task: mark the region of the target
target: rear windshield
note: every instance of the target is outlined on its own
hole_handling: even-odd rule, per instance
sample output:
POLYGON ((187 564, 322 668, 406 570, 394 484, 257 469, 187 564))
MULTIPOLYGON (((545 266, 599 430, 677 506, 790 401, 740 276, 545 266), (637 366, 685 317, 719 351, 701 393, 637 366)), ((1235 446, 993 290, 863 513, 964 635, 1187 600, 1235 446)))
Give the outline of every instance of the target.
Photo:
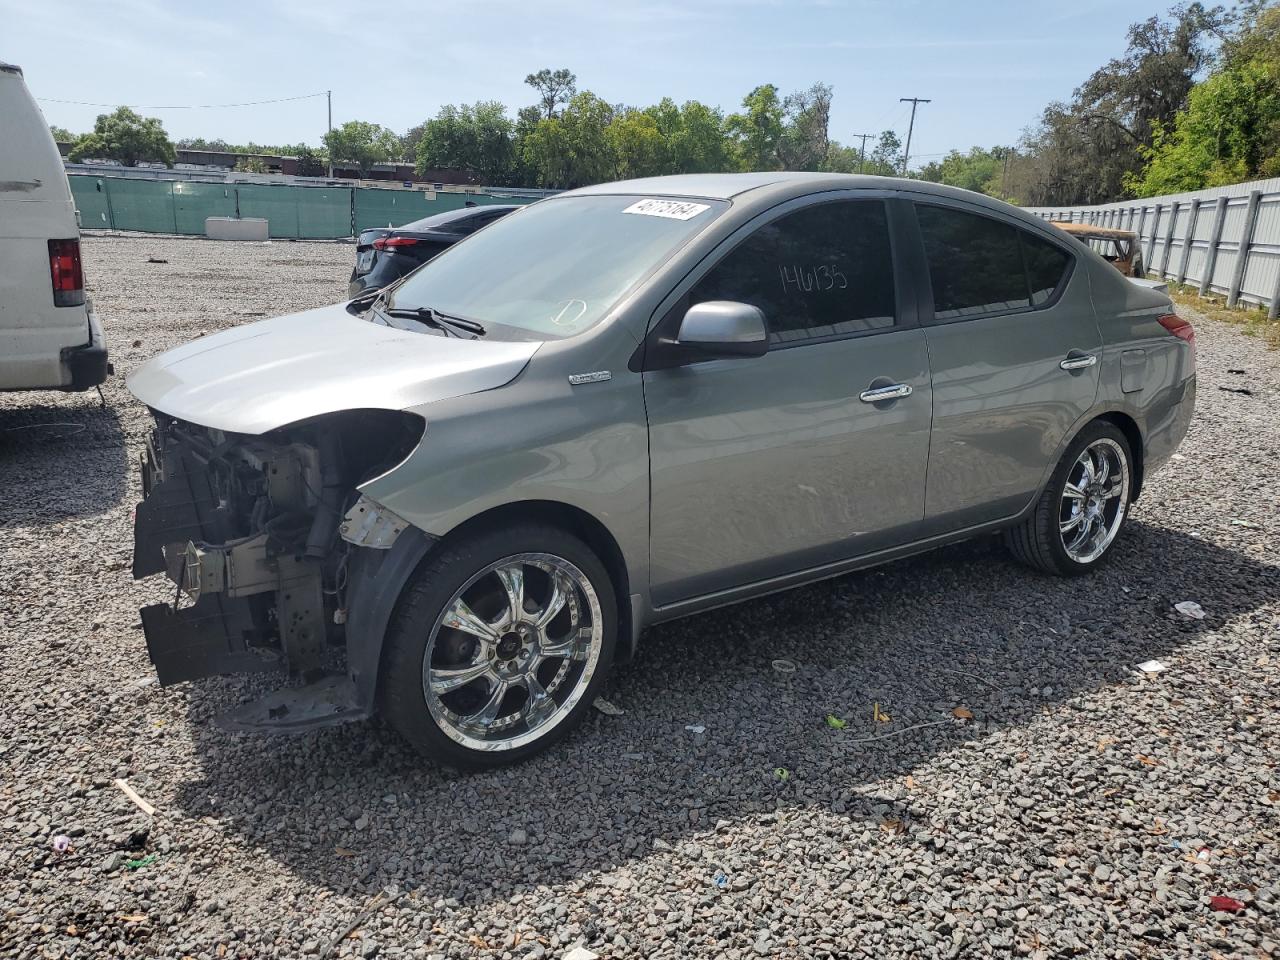
POLYGON ((623 295, 728 207, 723 201, 592 195, 554 198, 520 209, 452 247, 419 269, 395 290, 391 306, 402 309, 428 307, 446 314, 517 329, 545 340, 575 336, 599 322, 623 295))

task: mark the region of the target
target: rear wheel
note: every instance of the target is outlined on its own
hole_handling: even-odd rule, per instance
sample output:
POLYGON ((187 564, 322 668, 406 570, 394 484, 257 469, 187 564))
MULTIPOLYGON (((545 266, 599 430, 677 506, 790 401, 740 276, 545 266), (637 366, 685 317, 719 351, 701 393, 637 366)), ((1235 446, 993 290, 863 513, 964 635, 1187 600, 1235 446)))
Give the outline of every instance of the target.
POLYGON ((1069 447, 1037 503, 1035 511, 1027 520, 1005 532, 1005 543, 1019 560, 1046 573, 1067 576, 1085 574, 1104 560, 1124 526, 1133 482, 1133 458, 1127 439, 1118 428, 1100 420, 1087 426, 1069 447))
POLYGON ((491 767, 517 762, 552 745, 580 722, 612 661, 618 622, 615 596, 604 566, 584 543, 557 528, 533 525, 491 532, 446 546, 416 573, 388 633, 381 684, 383 708, 390 721, 411 743, 433 758, 458 767, 491 767))

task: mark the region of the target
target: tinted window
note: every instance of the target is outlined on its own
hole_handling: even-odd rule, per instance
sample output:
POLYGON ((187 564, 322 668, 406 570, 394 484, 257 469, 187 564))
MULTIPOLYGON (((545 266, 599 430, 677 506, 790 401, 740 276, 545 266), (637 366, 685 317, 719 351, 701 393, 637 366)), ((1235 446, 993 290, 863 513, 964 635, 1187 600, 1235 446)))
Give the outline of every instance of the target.
POLYGON ((1030 298, 1019 245, 1018 230, 1012 226, 989 218, 943 207, 917 205, 916 209, 932 283, 935 316, 941 320, 1028 307, 1030 298))
POLYGON ((1040 305, 1052 299, 1066 272, 1069 261, 1068 255, 1058 247, 1025 231, 1019 230, 1031 294, 1032 305, 1040 305))
POLYGON ((691 304, 715 299, 745 302, 761 307, 767 318, 771 342, 780 343, 892 327, 895 315, 894 280, 885 206, 881 201, 852 201, 821 204, 788 214, 764 226, 747 238, 698 283, 689 296, 691 304))

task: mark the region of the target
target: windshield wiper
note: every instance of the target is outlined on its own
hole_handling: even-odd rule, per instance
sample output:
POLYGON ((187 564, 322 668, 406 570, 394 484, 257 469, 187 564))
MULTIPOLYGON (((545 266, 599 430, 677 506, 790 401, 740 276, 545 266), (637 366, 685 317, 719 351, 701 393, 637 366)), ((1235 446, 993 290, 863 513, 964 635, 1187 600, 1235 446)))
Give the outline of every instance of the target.
POLYGON ((414 319, 456 336, 461 331, 477 337, 484 336, 487 332, 485 327, 479 322, 442 313, 430 307, 404 308, 392 308, 382 311, 393 317, 414 319))
POLYGON ((387 292, 387 287, 366 289, 348 302, 347 307, 348 311, 357 314, 362 313, 373 307, 381 300, 387 292))

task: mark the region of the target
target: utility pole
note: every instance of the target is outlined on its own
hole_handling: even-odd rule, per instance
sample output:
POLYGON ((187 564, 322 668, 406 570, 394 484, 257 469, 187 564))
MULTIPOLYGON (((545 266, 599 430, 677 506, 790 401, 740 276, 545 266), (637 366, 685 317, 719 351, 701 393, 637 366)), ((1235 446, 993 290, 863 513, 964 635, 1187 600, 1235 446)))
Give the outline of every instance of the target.
POLYGON ((909 156, 916 110, 917 106, 921 103, 930 103, 931 99, 913 98, 900 98, 900 102, 909 102, 912 104, 908 135, 906 142, 902 166, 902 175, 905 176, 907 172, 909 160, 909 156))
MULTIPOLYGON (((326 93, 328 105, 328 131, 331 136, 332 130, 332 109, 331 90, 327 90, 326 93)), ((328 148, 328 178, 332 180, 333 176, 332 148, 328 148)))
POLYGON ((853 134, 852 137, 861 139, 859 173, 865 173, 865 163, 866 153, 865 149, 866 141, 874 135, 865 133, 863 134, 853 134))

